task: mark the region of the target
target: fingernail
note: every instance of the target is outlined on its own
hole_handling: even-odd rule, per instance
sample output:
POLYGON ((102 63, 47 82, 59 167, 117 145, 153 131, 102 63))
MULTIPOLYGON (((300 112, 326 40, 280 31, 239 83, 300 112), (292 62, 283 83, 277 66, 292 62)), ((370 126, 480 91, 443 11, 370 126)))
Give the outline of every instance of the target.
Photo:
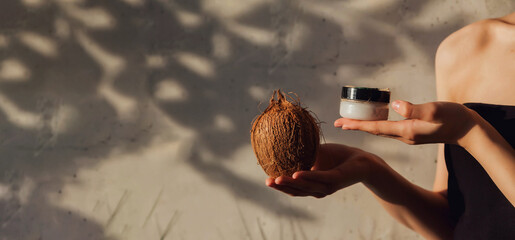
POLYGON ((280 185, 281 180, 279 179, 281 178, 276 178, 274 182, 276 183, 274 184, 280 185))
POLYGON ((391 107, 396 111, 400 108, 400 101, 395 101, 391 103, 391 107))

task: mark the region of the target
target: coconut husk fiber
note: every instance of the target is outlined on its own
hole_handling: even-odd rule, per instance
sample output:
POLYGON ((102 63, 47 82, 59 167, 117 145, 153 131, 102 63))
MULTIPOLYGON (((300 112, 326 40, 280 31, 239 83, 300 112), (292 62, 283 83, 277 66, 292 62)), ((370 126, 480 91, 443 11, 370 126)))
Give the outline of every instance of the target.
POLYGON ((252 123, 251 136, 251 143, 259 164, 270 177, 291 176, 294 172, 304 170, 310 170, 314 164, 319 147, 320 141, 320 130, 319 125, 311 113, 301 106, 299 101, 286 94, 288 100, 280 90, 275 90, 270 98, 269 105, 252 123))

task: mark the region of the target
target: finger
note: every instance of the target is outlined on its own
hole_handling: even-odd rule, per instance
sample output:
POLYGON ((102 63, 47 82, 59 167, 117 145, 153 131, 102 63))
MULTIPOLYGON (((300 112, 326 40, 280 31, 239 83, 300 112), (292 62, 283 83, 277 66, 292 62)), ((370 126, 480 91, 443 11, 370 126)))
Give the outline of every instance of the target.
POLYGON ((342 118, 335 120, 334 125, 334 127, 339 128, 341 128, 343 124, 341 121, 344 119, 342 118))
POLYGON ((265 184, 270 187, 273 187, 275 184, 275 179, 271 177, 269 178, 267 178, 265 184))
POLYGON ((279 185, 286 186, 299 190, 311 193, 314 195, 319 195, 321 194, 326 195, 332 193, 330 188, 328 184, 321 183, 317 181, 311 181, 303 179, 293 178, 279 178, 276 183, 279 185))
MULTIPOLYGON (((338 171, 332 170, 328 170, 330 171, 302 171, 296 172, 293 176, 295 180, 301 180, 316 183, 322 185, 328 186, 332 186, 338 181, 340 177, 338 171)), ((326 192, 330 192, 333 190, 331 189, 326 189, 326 192)))
POLYGON ((336 120, 341 124, 341 128, 345 130, 358 130, 367 132, 376 135, 398 136, 402 136, 406 123, 403 121, 370 121, 347 119, 343 118, 343 119, 336 120))
MULTIPOLYGON (((291 196, 308 196, 313 195, 312 193, 286 185, 282 184, 277 184, 281 182, 280 178, 275 179, 271 178, 270 178, 268 179, 267 180, 267 184, 268 186, 277 190, 285 193, 291 196), (271 179, 275 180, 272 182, 268 181, 271 179)), ((315 194, 318 195, 320 194, 315 194)))
POLYGON ((425 121, 430 121, 428 122, 434 121, 438 108, 438 103, 434 102, 427 103, 421 104, 413 104, 409 102, 405 101, 398 100, 393 102, 392 102, 391 106, 395 111, 404 117, 410 119, 419 119, 425 121))
POLYGON ((419 144, 419 141, 418 143, 413 140, 405 138, 398 136, 382 135, 380 136, 384 137, 391 138, 405 143, 410 145, 419 144))
MULTIPOLYGON (((344 118, 340 118, 336 120, 335 119, 334 126, 334 127, 338 128, 342 128, 345 124, 346 123, 349 121, 353 121, 355 119, 344 118)), ((358 121, 360 120, 356 120, 354 121, 358 121)))
POLYGON ((297 179, 301 179, 306 181, 310 181, 319 182, 324 185, 329 186, 330 189, 328 191, 329 194, 340 189, 354 184, 362 180, 362 174, 353 167, 344 163, 343 165, 331 170, 327 171, 304 171, 295 173, 294 176, 297 179))
POLYGON ((291 196, 309 196, 309 193, 301 191, 297 189, 292 188, 287 186, 279 185, 275 185, 271 187, 277 190, 287 194, 291 196))

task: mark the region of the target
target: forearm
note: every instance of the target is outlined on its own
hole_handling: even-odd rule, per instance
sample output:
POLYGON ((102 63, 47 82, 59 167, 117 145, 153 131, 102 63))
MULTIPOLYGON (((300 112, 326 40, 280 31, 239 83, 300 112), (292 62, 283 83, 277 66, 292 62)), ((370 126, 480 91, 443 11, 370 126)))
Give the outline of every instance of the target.
POLYGON ((467 134, 463 138, 458 141, 458 144, 467 150, 481 165, 485 170, 496 185, 513 206, 515 206, 515 151, 507 141, 498 133, 496 129, 492 126, 478 114, 473 111, 473 115, 475 124, 467 134))
POLYGON ((450 220, 448 202, 446 198, 443 194, 426 190, 411 183, 383 162, 380 161, 371 168, 371 177, 364 182, 365 186, 371 190, 382 205, 393 217, 401 223, 419 233, 427 239, 452 239, 453 225, 450 220))

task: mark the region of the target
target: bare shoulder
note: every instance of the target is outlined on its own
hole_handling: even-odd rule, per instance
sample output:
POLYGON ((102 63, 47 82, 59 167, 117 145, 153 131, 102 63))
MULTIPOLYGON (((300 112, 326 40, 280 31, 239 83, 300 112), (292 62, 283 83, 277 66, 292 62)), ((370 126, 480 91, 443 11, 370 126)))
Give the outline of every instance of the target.
POLYGON ((458 30, 450 35, 441 42, 437 51, 437 55, 443 53, 452 54, 458 57, 478 53, 491 45, 492 43, 506 39, 510 39, 512 43, 515 35, 515 13, 511 15, 499 18, 486 19, 472 23, 458 30))
MULTIPOLYGON (((507 48, 512 48, 511 44, 515 43, 515 28, 513 23, 507 22, 502 18, 496 19, 487 19, 472 23, 458 30, 450 35, 442 41, 438 48, 435 59, 436 82, 438 99, 440 100, 457 102, 478 101, 488 101, 493 99, 470 97, 476 96, 480 86, 484 86, 485 83, 494 84, 506 79, 513 74, 509 71, 510 67, 502 66, 507 62, 513 62, 506 53, 507 48)), ((501 85, 505 86, 509 83, 506 82, 501 85)))
POLYGON ((451 66, 459 60, 463 60, 479 53, 487 46, 490 41, 490 30, 492 25, 497 23, 497 20, 493 19, 487 19, 470 24, 458 30, 450 35, 442 41, 437 50, 436 57, 436 61, 437 67, 451 66))
POLYGON ((483 20, 468 25, 458 30, 450 35, 442 41, 437 50, 435 58, 435 63, 436 83, 438 100, 458 102, 460 93, 453 90, 458 86, 462 86, 466 78, 462 76, 468 72, 462 66, 471 65, 467 62, 477 58, 477 56, 488 43, 489 39, 488 34, 488 25, 490 25, 492 20, 483 20))

